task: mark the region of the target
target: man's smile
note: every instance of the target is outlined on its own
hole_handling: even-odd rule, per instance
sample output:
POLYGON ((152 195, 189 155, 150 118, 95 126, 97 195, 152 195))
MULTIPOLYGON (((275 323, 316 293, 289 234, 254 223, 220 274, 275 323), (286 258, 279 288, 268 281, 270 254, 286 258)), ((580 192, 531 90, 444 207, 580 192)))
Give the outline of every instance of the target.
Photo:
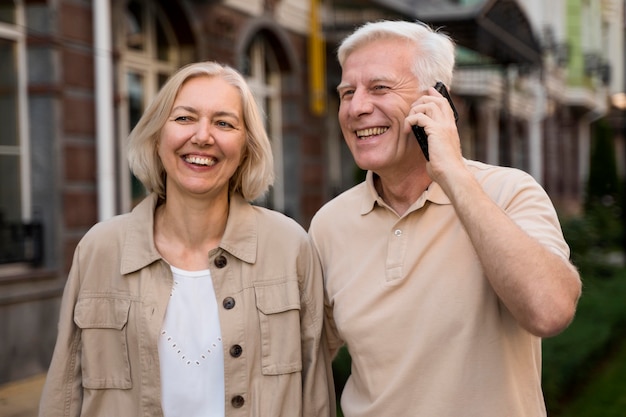
POLYGON ((379 135, 384 133, 390 128, 386 127, 371 127, 373 128, 368 128, 355 131, 356 136, 360 139, 365 139, 369 137, 379 135))

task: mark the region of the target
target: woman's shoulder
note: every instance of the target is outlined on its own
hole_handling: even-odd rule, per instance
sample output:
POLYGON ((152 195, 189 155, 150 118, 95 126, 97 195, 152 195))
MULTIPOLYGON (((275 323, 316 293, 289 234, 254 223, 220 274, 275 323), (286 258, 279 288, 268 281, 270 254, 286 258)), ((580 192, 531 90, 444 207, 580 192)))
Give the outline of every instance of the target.
POLYGON ((93 244, 93 242, 101 243, 102 242, 107 242, 110 244, 118 240, 124 236, 130 223, 131 214, 128 213, 118 215, 106 220, 100 221, 89 228, 89 230, 85 233, 80 242, 81 245, 93 244))
POLYGON ((119 214, 105 220, 100 221, 92 226, 85 234, 81 240, 81 243, 94 242, 109 242, 122 241, 127 234, 133 230, 143 231, 152 228, 155 199, 153 196, 149 196, 141 202, 130 212, 119 214))

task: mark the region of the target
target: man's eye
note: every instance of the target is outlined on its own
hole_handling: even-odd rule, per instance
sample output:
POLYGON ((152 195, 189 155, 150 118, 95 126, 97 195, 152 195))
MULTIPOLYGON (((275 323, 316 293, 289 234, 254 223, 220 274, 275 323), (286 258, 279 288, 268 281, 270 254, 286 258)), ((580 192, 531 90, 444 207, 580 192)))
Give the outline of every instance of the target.
POLYGON ((354 94, 354 90, 344 90, 339 93, 340 99, 344 99, 349 98, 354 94))
POLYGON ((377 85, 373 87, 374 92, 375 91, 381 91, 389 89, 389 87, 385 85, 377 85))

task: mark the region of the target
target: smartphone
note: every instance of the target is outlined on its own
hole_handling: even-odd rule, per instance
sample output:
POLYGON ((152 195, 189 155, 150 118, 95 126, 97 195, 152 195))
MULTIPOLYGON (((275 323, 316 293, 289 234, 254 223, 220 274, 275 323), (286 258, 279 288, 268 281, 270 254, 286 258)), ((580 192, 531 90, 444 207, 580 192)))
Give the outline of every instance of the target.
MULTIPOLYGON (((428 137, 423 127, 417 125, 413 125, 412 129, 421 148, 427 161, 429 161, 428 141, 428 137)), ((456 109, 449 94, 445 85, 441 82, 437 82, 434 87, 439 93, 447 99, 452 109, 454 114, 455 122, 458 122, 458 114, 456 109)))

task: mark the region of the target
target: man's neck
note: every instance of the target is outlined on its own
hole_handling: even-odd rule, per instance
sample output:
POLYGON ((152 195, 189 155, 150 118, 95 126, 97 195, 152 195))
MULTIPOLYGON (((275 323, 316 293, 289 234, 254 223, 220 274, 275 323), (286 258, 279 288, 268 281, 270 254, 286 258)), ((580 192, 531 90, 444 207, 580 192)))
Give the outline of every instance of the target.
POLYGON ((400 216, 404 215, 411 205, 419 198, 432 182, 432 179, 425 173, 421 175, 417 175, 414 171, 411 175, 407 175, 400 177, 392 178, 382 177, 374 173, 373 179, 375 188, 380 197, 400 216))

